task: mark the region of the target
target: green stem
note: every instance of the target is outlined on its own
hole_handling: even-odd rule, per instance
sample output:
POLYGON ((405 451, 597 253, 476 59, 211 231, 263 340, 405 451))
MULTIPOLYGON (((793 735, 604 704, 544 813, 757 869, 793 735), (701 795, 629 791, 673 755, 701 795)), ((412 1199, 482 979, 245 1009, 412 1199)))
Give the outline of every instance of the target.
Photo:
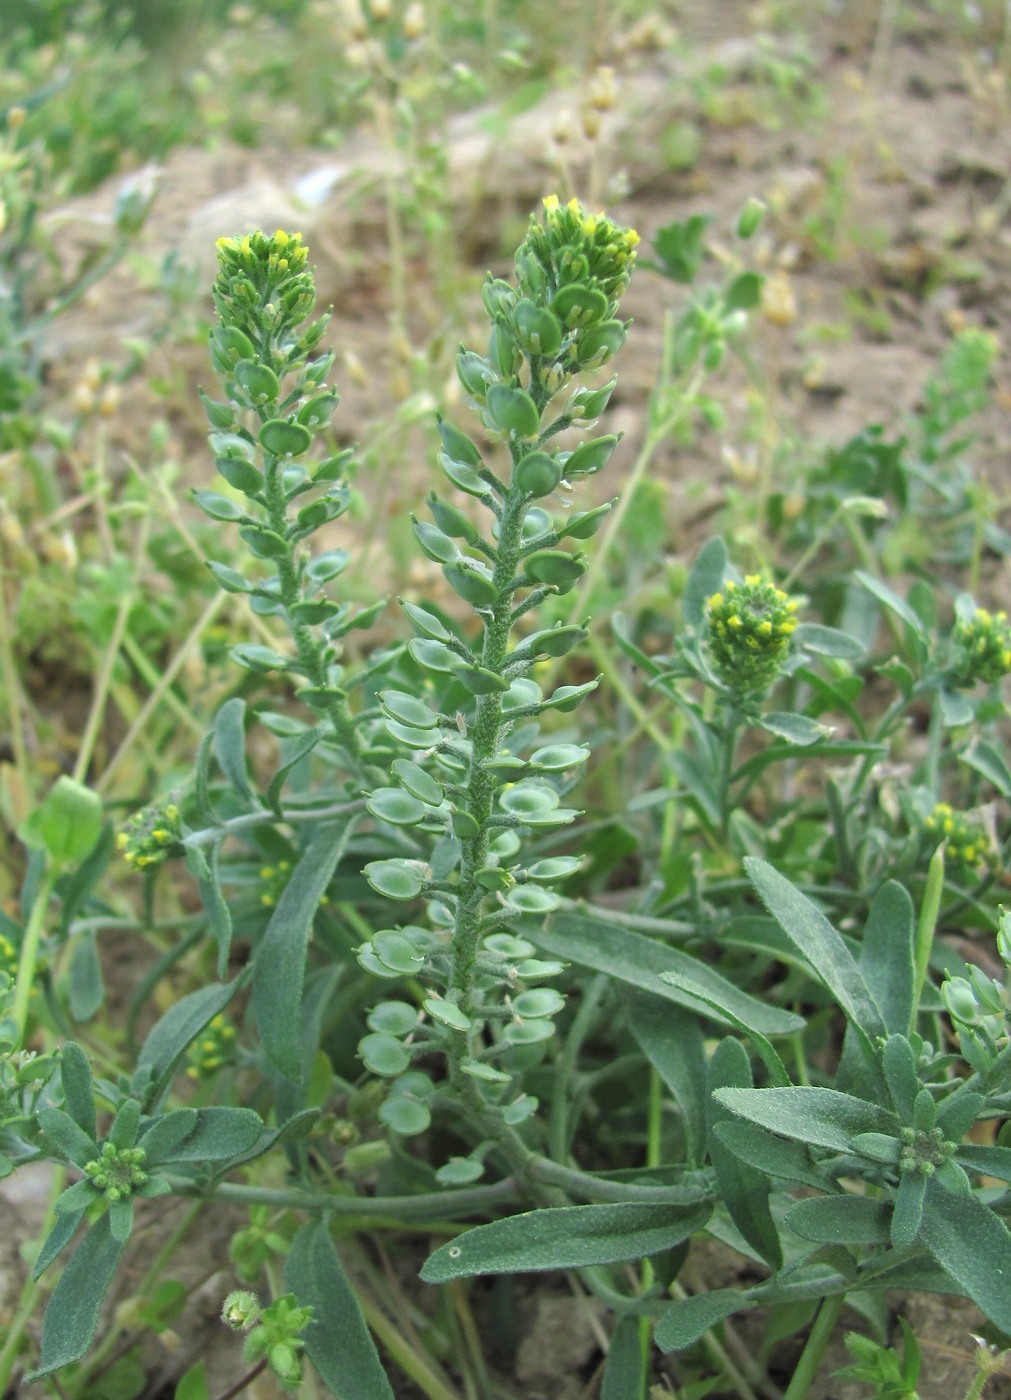
POLYGON ((830 1341, 845 1300, 845 1293, 839 1293, 823 1300, 790 1383, 782 1400, 803 1400, 814 1379, 830 1341))
POLYGON ((11 744, 17 781, 16 787, 10 784, 14 817, 20 821, 27 815, 30 808, 32 791, 31 770, 28 760, 22 711, 24 702, 19 673, 15 665, 12 641, 12 620, 7 605, 6 587, 4 581, 5 570, 3 556, 0 551, 0 669, 4 677, 4 689, 11 744))
MULTIPOLYGON (((290 620, 289 625, 295 645, 300 670, 315 690, 329 693, 331 697, 324 711, 339 741, 357 764, 362 752, 362 743, 348 705, 345 692, 331 685, 327 674, 326 645, 317 638, 308 624, 290 620)), ((284 482, 283 463, 277 458, 265 453, 264 494, 270 530, 288 542, 287 552, 275 560, 280 589, 281 601, 291 619, 293 609, 302 599, 295 545, 290 542, 284 482)))
POLYGON ((591 1027, 601 999, 610 985, 610 980, 605 974, 599 974, 590 981, 571 1025, 555 1072, 549 1131, 550 1156, 554 1161, 564 1164, 568 1157, 570 1136, 569 1125, 569 1088, 581 1046, 591 1027))
MULTIPOLYGON (((265 824, 276 825, 279 819, 273 811, 264 810, 245 814, 223 820, 220 824, 187 834, 182 841, 183 846, 201 846, 215 843, 240 830, 265 824)), ((282 809, 281 824, 292 825, 304 822, 320 822, 361 811, 364 806, 364 799, 315 807, 293 808, 289 806, 282 809)))
POLYGON ((490 1185, 406 1196, 376 1197, 344 1196, 291 1189, 249 1186, 235 1183, 221 1183, 205 1193, 191 1181, 176 1179, 165 1173, 174 1191, 181 1196, 203 1196, 243 1205, 266 1205, 277 1209, 293 1208, 339 1216, 353 1216, 365 1219, 392 1217, 404 1221, 436 1219, 441 1220, 478 1213, 496 1205, 515 1200, 518 1193, 516 1180, 507 1178, 490 1185))
POLYGON ((921 997, 926 979, 944 887, 944 842, 934 852, 929 865, 916 929, 914 951, 914 993, 910 1016, 909 1032, 915 1031, 921 997))
POLYGON ((60 872, 56 866, 50 866, 45 872, 41 880, 25 931, 20 952, 11 1014, 15 1024, 16 1037, 15 1044, 18 1049, 23 1046, 28 1017, 30 997, 35 981, 41 939, 49 904, 60 872))
POLYGON ((460 1400, 459 1393, 446 1385, 435 1373, 424 1358, 419 1356, 401 1336, 397 1329, 373 1301, 359 1292, 359 1302, 368 1325, 376 1335, 395 1363, 414 1384, 418 1386, 429 1400, 460 1400))

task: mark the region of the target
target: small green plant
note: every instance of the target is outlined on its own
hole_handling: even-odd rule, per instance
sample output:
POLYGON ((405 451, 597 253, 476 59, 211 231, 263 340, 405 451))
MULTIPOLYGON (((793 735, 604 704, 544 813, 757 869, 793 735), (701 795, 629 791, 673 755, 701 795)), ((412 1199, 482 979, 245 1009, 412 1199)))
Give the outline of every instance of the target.
MULTIPOLYGON (((772 1364, 729 1345, 736 1314, 768 1308, 770 1335, 807 1329, 785 1400, 806 1396, 849 1296, 879 1320, 889 1291, 928 1288, 971 1298, 998 1332, 1011 1333, 1003 1182, 1011 1181, 1009 1142, 969 1137, 1005 1121, 1011 1092, 1011 929, 989 898, 1008 846, 1001 682, 1011 669, 1007 621, 966 592, 892 588, 871 529, 836 626, 816 619, 821 587, 796 592, 807 559, 745 573, 722 538, 707 541, 662 609, 669 656, 652 643, 658 601, 590 636, 593 563, 614 540, 615 503, 572 499, 612 462, 619 435, 596 430, 617 384, 605 379, 629 332, 621 312, 638 236, 603 214, 549 197, 516 250, 513 281, 489 276, 482 291, 487 337, 455 359, 472 431, 438 418, 440 484, 411 525, 430 572, 400 607, 407 640, 359 648, 385 603, 355 604, 340 591, 349 556, 332 535, 347 517, 352 449, 335 450, 330 423, 339 400, 304 242, 286 231, 221 239, 210 349, 222 396, 203 395, 219 483, 193 492, 197 506, 239 538, 208 570, 256 633, 230 647, 242 682, 218 707, 192 771, 110 825, 86 769, 57 781, 20 827, 30 854, 19 916, 0 920, 2 1170, 45 1158, 57 1164, 47 1228, 0 1360, 0 1384, 13 1378, 45 1273, 60 1266, 28 1375, 82 1400, 110 1358, 101 1309, 158 1197, 186 1198, 189 1230, 209 1200, 248 1211, 228 1254, 238 1285, 222 1302, 248 1368, 294 1390, 314 1371, 329 1392, 390 1400, 394 1367, 434 1400, 455 1394, 437 1347, 391 1325, 381 1303, 401 1294, 358 1241, 373 1229, 436 1237, 420 1277, 467 1310, 467 1279, 563 1269, 616 1316, 601 1393, 640 1400, 650 1387, 652 1346, 677 1356, 689 1394, 723 1383, 742 1396, 773 1392, 772 1364), (98 933, 110 926, 142 931, 158 953, 129 1007, 124 1045, 84 1028, 100 1005, 98 933), (943 935, 963 923, 993 941, 1005 972, 997 979, 964 962, 943 935), (733 1278, 711 1276, 694 1242, 706 1233, 737 1253, 733 1278), (590 644, 623 703, 599 704, 604 685, 577 660, 590 644), (893 801, 887 778, 901 762, 906 785, 893 801), (910 747, 911 718, 927 737, 910 747)), ((637 483, 661 441, 711 405, 703 387, 761 299, 761 278, 737 266, 671 317, 637 483)), ((907 1330, 902 1356, 857 1338, 850 1373, 892 1400, 914 1400, 919 1351, 907 1330)), ((657 270, 687 286, 705 262, 705 220, 669 226, 654 240, 657 270)), ((164 1328, 176 1301, 163 1272, 186 1231, 177 1231, 139 1282, 128 1325, 164 1328)), ((470 1393, 491 1393, 480 1342, 471 1342, 470 1393)), ((737 228, 753 235, 762 210, 749 205, 737 228)))

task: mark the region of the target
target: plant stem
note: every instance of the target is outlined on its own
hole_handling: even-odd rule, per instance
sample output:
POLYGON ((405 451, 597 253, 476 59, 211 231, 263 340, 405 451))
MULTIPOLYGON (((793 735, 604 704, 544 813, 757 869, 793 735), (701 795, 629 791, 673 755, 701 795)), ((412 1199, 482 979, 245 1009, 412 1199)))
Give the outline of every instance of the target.
POLYGON ((910 1016, 910 1034, 915 1030, 921 998, 926 979, 944 886, 944 842, 935 851, 930 862, 915 933, 914 956, 914 993, 910 1016))
MULTIPOLYGON (((218 825, 187 834, 182 841, 183 846, 198 846, 212 844, 239 830, 266 824, 277 825, 278 818, 272 811, 263 810, 244 814, 224 820, 218 825)), ((289 825, 313 821, 325 821, 363 810, 364 799, 318 807, 307 807, 303 809, 287 807, 282 810, 281 823, 289 825)))
POLYGON ((232 1400, 244 1390, 267 1368, 268 1362, 266 1357, 262 1357, 253 1367, 242 1376, 220 1396, 217 1400, 232 1400))
POLYGON ((359 1293, 359 1301, 366 1320, 394 1361, 401 1369, 423 1392, 431 1400, 460 1400, 459 1393, 449 1387, 434 1373, 425 1360, 413 1351, 379 1307, 370 1299, 359 1293))
POLYGON ((15 1044, 18 1049, 23 1048, 31 993, 34 985, 41 939, 49 904, 59 873, 57 866, 50 865, 43 875, 26 927, 20 952, 11 1015, 14 1021, 16 1036, 15 1044))
POLYGON ((564 1164, 568 1157, 570 1136, 569 1127, 569 1087, 581 1046, 590 1029, 600 1001, 610 984, 610 979, 605 974, 597 974, 589 983, 569 1030, 555 1071, 549 1133, 550 1155, 554 1161, 564 1164))
POLYGON ((823 1300, 808 1337, 796 1369, 782 1400, 803 1400, 811 1386, 829 1343, 837 1321, 845 1301, 845 1294, 841 1292, 823 1300))
POLYGON ((22 711, 24 699, 18 671, 15 666, 12 638, 12 620, 7 605, 3 555, 0 551, 0 670, 3 674, 7 714, 17 782, 13 790, 13 815, 17 821, 23 820, 30 810, 32 788, 30 767, 28 762, 22 711))
MULTIPOLYGON (((289 616, 289 625, 296 648, 300 671, 317 691, 328 693, 331 697, 324 711, 338 739, 356 764, 362 752, 362 743, 347 703, 346 693, 330 684, 325 655, 326 645, 318 640, 309 624, 296 622, 292 610, 302 599, 295 545, 288 541, 288 550, 275 560, 281 600, 289 616)), ((264 496, 270 530, 287 541, 289 529, 284 481, 283 461, 265 452, 264 496)))

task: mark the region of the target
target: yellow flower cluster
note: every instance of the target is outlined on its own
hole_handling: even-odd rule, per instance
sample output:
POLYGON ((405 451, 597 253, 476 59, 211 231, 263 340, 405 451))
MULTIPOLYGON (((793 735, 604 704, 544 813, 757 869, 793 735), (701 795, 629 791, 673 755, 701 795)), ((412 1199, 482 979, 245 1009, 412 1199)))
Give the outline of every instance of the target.
POLYGON ((274 276, 290 271, 298 272, 306 267, 309 251, 302 242, 300 233, 291 234, 278 229, 271 237, 259 232, 239 237, 221 237, 215 241, 221 267, 240 269, 249 274, 261 274, 263 270, 274 276))
POLYGON ((117 844, 128 864, 139 870, 152 869, 171 857, 182 854, 182 828, 180 811, 173 802, 162 806, 153 806, 136 813, 117 837, 117 844))
POLYGON ((945 859, 953 866, 975 871, 981 866, 989 863, 991 855, 982 827, 964 814, 956 811, 947 802, 938 802, 924 820, 924 829, 930 835, 945 842, 945 859))
POLYGON ((992 684, 1011 672, 1011 629, 1006 612, 1002 611, 992 614, 986 609, 978 608, 970 620, 956 622, 952 635, 955 657, 953 673, 956 685, 967 686, 980 682, 992 684))
POLYGON ((246 336, 253 346, 261 344, 264 330, 298 326, 311 314, 316 297, 313 275, 307 266, 309 253, 298 234, 278 230, 272 235, 257 232, 239 237, 222 237, 217 240, 218 274, 211 292, 222 323, 246 336))
POLYGON ((742 586, 729 579, 723 590, 710 596, 707 610, 708 632, 706 642, 713 668, 718 678, 737 699, 753 701, 766 693, 781 670, 789 651, 791 636, 797 625, 796 612, 800 603, 757 574, 747 576, 742 586))
POLYGON ((622 227, 603 214, 590 215, 574 197, 564 207, 554 194, 543 199, 544 213, 543 223, 532 215, 527 238, 517 254, 518 266, 522 264, 524 252, 532 253, 547 277, 549 295, 565 284, 578 284, 599 290, 611 303, 606 314, 613 314, 617 301, 631 277, 639 235, 633 230, 622 227))
POLYGON ((237 1030, 220 1012, 208 1024, 203 1035, 191 1052, 186 1074, 190 1079, 201 1080, 209 1078, 226 1064, 234 1061, 237 1030))

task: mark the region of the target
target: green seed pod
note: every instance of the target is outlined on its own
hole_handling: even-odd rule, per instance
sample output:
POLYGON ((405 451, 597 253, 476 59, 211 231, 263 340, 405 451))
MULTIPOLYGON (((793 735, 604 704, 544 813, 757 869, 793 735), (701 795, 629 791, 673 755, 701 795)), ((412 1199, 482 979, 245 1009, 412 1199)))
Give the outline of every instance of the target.
POLYGON ((202 390, 198 390, 199 395, 209 422, 212 428, 221 431, 227 431, 235 427, 235 417, 234 410, 231 404, 212 400, 202 390))
POLYGON ((556 456, 542 451, 536 451, 525 456, 514 467, 512 479, 514 486, 526 495, 535 498, 548 495, 556 489, 562 477, 562 469, 556 456))
POLYGON ((527 638, 519 650, 523 652, 529 651, 533 657, 562 657, 587 638, 588 634, 586 629, 578 625, 569 625, 557 625, 550 629, 535 633, 527 638))
POLYGON ((488 415, 493 426, 511 439, 528 439, 535 436, 539 428, 540 414, 533 400, 525 391, 502 384, 493 384, 489 389, 487 397, 488 415))
POLYGON ((411 520, 415 535, 424 554, 435 563, 446 564, 454 563, 460 556, 460 552, 452 540, 436 526, 424 521, 419 521, 412 515, 411 520))
POLYGON ((235 326, 223 325, 215 329, 210 335, 210 348, 215 365, 222 373, 229 373, 240 360, 253 360, 256 356, 256 349, 251 339, 235 326))
POLYGON ((296 416, 299 423, 311 429, 323 426, 328 423, 339 402, 339 394, 334 390, 329 390, 310 399, 298 412, 296 416))
POLYGON ((231 457, 217 457, 216 462, 217 469, 228 484, 250 497, 257 497, 263 489, 263 477, 258 469, 243 459, 231 457))
POLYGON ((493 607, 499 596, 498 591, 488 577, 475 566, 464 563, 444 566, 443 571, 447 581, 457 594, 473 607, 480 609, 493 607))
POLYGON ((596 390, 579 390, 573 396, 569 411, 573 418, 579 417, 585 420, 597 419, 607 408, 610 398, 617 384, 617 377, 610 380, 607 384, 596 390))
POLYGON ((618 435, 609 435, 583 443, 565 460, 563 470, 566 478, 582 477, 597 473, 607 464, 619 440, 618 435))
POLYGON ((495 373, 504 378, 510 378, 516 373, 522 361, 520 353, 512 334, 505 325, 499 324, 494 327, 490 335, 488 345, 488 359, 495 373))
POLYGON ((253 553, 262 558, 284 558, 289 552, 289 545, 282 537, 267 528, 256 525, 241 526, 239 533, 253 553))
POLYGON ((343 513, 343 504, 339 498, 327 497, 313 502, 299 511, 297 518, 297 526, 300 531, 315 531, 339 516, 343 513))
POLYGON ((562 331, 558 320, 551 312, 525 299, 516 304, 512 322, 517 340, 524 351, 530 355, 552 357, 557 353, 561 345, 562 331))
POLYGON ((312 444, 312 435, 309 430, 300 424, 281 419, 273 419, 264 424, 259 433, 259 442, 264 451, 276 457, 297 457, 306 452, 312 444))
POLYGON ((489 278, 485 283, 482 289, 482 297, 487 314, 493 320, 508 315, 513 307, 516 299, 514 289, 505 280, 489 278))
POLYGON ((440 500, 432 491, 426 498, 426 502, 436 524, 443 533, 453 538, 463 538, 470 544, 475 544, 480 538, 479 532, 472 522, 457 508, 440 500))
POLYGON ((546 549, 535 552, 527 558, 524 565, 527 580, 536 584, 549 585, 560 594, 565 594, 572 589, 585 572, 586 565, 581 558, 572 556, 561 550, 546 549))
POLYGON ((560 289, 551 303, 551 309, 567 328, 572 329, 579 327, 588 328, 601 322, 608 313, 608 301, 604 294, 596 288, 575 284, 570 284, 560 289))
POLYGON ((509 687, 509 682, 497 673, 485 668, 477 666, 462 665, 455 669, 454 674, 472 695, 499 694, 506 692, 509 687))
POLYGON ((620 321, 611 320, 592 327, 581 335, 577 343, 575 355, 577 363, 582 369, 595 368, 603 364, 621 349, 627 337, 625 326, 620 321))
POLYGON ((251 402, 255 404, 272 403, 279 399, 280 389, 278 378, 269 367, 255 360, 243 359, 236 364, 233 371, 235 380, 247 393, 251 402))
POLYGON ((481 454, 476 444, 450 422, 439 416, 436 421, 446 456, 452 461, 475 467, 481 466, 482 460, 481 454))
POLYGON ((582 540, 592 537, 597 531, 612 508, 615 502, 611 501, 590 511, 577 513, 570 517, 559 530, 559 538, 569 537, 582 540))
POLYGON ((322 462, 312 474, 313 483, 320 483, 337 481, 343 476, 345 469, 354 456, 354 449, 349 448, 322 462))
POLYGON ((193 499, 210 518, 220 521, 232 523, 242 520, 246 518, 243 508, 230 498, 213 491, 198 490, 192 493, 193 499))
POLYGON ((458 378, 465 391, 482 403, 484 400, 488 385, 494 377, 494 373, 488 360, 474 352, 461 349, 456 359, 456 369, 458 378))

